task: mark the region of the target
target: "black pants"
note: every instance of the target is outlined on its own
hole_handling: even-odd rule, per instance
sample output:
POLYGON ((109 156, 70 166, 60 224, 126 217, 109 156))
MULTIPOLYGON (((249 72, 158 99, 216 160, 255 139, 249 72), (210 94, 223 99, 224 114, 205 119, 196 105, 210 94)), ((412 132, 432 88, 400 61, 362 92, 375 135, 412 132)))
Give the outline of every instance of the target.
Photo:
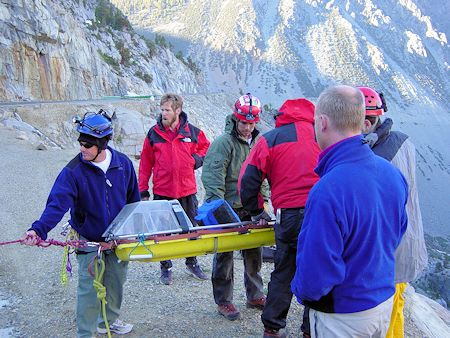
MULTIPOLYGON (((213 266, 211 279, 212 281, 214 299, 217 305, 229 304, 233 302, 234 280, 234 262, 233 251, 230 252, 216 253, 213 259, 213 266)), ((250 301, 260 298, 264 296, 263 287, 263 281, 260 272, 262 265, 262 247, 251 249, 241 250, 244 266, 244 284, 246 291, 247 300, 250 301)), ((234 210, 242 221, 247 221, 252 220, 250 216, 243 208, 234 210)))
POLYGON ((288 209, 282 209, 280 224, 275 224, 274 228, 275 232, 276 250, 274 257, 274 267, 268 287, 268 291, 266 303, 261 318, 265 327, 276 330, 283 329, 286 325, 286 320, 292 298, 291 286, 290 285, 296 270, 296 264, 297 242, 304 216, 304 208, 292 208, 288 209))
MULTIPOLYGON (((193 225, 195 223, 195 216, 197 215, 198 203, 197 199, 195 194, 186 196, 177 199, 189 218, 193 225)), ((171 260, 167 260, 160 262, 161 269, 170 269, 173 265, 171 260)), ((197 265, 197 257, 187 257, 185 264, 188 265, 197 265)), ((171 200, 176 199, 167 196, 163 196, 154 194, 153 200, 171 200)))

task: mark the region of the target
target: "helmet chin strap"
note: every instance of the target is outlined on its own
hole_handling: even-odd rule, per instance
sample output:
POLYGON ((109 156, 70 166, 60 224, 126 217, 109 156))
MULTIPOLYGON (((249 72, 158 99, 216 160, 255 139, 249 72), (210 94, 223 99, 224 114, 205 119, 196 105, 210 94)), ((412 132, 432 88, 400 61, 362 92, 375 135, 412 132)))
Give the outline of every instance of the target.
POLYGON ((97 150, 97 155, 89 162, 95 162, 95 161, 103 150, 104 150, 104 144, 100 144, 102 143, 99 138, 96 142, 97 150))
POLYGON ((95 162, 95 161, 101 152, 102 150, 99 149, 101 148, 97 147, 97 155, 91 160, 89 161, 91 162, 95 162))

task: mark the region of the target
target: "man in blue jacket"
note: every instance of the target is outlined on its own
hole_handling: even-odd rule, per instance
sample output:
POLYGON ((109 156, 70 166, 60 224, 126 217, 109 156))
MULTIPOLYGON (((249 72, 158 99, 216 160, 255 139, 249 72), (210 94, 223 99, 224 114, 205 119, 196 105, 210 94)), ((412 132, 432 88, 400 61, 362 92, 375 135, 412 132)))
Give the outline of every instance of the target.
POLYGON ((388 328, 394 292, 395 251, 407 226, 406 206, 408 191, 407 184, 400 171, 385 160, 375 155, 363 139, 361 131, 365 116, 365 106, 364 97, 358 89, 347 86, 337 86, 326 90, 320 95, 315 114, 315 130, 318 143, 322 150, 316 172, 321 178, 311 190, 307 201, 304 221, 299 237, 296 262, 297 269, 291 287, 298 300, 310 309, 309 316, 311 337, 384 337, 388 328))
MULTIPOLYGON (((50 192, 45 209, 39 220, 35 221, 23 237, 23 244, 34 245, 47 238, 47 233, 57 225, 68 210, 70 210, 70 224, 82 240, 99 242, 104 240, 102 235, 109 225, 124 206, 140 200, 136 175, 131 161, 123 154, 107 146, 113 131, 110 117, 102 110, 98 113, 86 113, 83 119, 79 120, 77 129, 79 133, 80 153, 66 165, 59 174, 50 192)), ((93 279, 88 270, 88 266, 98 252, 95 248, 77 249, 78 272, 79 270, 77 297, 77 337, 92 337, 96 328, 99 333, 107 333, 101 312, 101 308, 93 283, 93 279)), ((103 284, 106 288, 106 313, 111 332, 124 334, 132 331, 132 325, 118 320, 122 300, 123 288, 126 278, 128 262, 119 262, 113 250, 104 251, 105 271, 103 277, 103 284)))

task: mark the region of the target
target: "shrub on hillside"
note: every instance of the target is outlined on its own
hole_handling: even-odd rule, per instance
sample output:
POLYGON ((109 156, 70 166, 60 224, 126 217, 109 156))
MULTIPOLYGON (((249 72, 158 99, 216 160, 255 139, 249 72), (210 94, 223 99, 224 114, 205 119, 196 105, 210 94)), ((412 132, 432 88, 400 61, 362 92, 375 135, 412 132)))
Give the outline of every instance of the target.
POLYGON ((115 45, 119 52, 121 56, 121 60, 120 63, 126 66, 129 66, 130 64, 131 57, 131 53, 129 49, 125 47, 125 45, 123 41, 119 40, 120 41, 115 41, 115 45))
POLYGON ((107 0, 99 0, 99 1, 95 10, 95 15, 96 21, 99 26, 107 26, 111 27, 116 30, 121 30, 126 29, 132 32, 132 26, 125 15, 117 8, 107 0))
POLYGON ((153 79, 152 75, 147 73, 143 73, 142 71, 137 71, 136 70, 135 75, 144 81, 149 84, 153 81, 153 79))
POLYGON ((157 48, 155 42, 152 41, 144 37, 142 37, 144 40, 149 50, 149 55, 151 59, 154 55, 156 55, 157 48))
POLYGON ((108 64, 113 67, 114 70, 118 73, 120 73, 120 66, 119 64, 114 58, 99 50, 97 50, 98 53, 102 59, 104 61, 108 64))
POLYGON ((167 41, 164 36, 159 34, 155 34, 155 41, 156 45, 157 45, 164 48, 168 49, 170 48, 170 44, 167 41))

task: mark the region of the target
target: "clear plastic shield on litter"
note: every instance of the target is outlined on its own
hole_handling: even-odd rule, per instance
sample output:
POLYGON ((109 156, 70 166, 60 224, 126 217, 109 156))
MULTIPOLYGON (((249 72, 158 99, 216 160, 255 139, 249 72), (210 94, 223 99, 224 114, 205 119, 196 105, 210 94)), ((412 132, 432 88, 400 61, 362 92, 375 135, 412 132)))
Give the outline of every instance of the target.
POLYGON ((167 200, 158 200, 156 201, 141 201, 126 205, 119 213, 107 229, 102 235, 107 241, 119 239, 136 239, 158 234, 166 234, 186 232, 193 228, 193 225, 177 200, 165 201, 167 200))

